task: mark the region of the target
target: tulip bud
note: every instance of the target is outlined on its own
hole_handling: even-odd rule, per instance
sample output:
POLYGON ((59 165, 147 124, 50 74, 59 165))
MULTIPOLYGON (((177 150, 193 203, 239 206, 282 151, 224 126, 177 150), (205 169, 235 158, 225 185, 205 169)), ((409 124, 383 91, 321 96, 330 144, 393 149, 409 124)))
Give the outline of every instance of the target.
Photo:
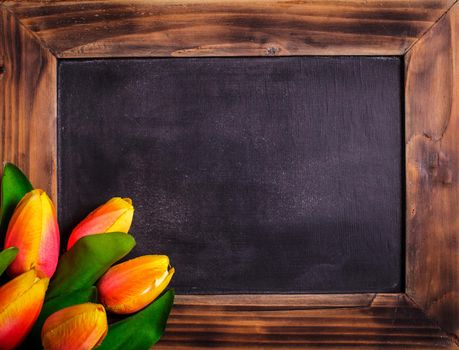
POLYGON ((89 303, 85 303, 68 307, 57 311, 47 318, 43 326, 41 335, 42 339, 42 344, 45 350, 89 350, 94 348, 100 344, 107 333, 108 329, 107 319, 104 307, 99 304, 89 303))
POLYGON ((9 267, 8 271, 12 276, 16 276, 33 268, 49 277, 53 275, 56 269, 58 261, 60 245, 59 231, 55 209, 51 201, 45 192, 39 189, 35 189, 26 194, 18 204, 9 223, 5 240, 5 248, 12 247, 17 247, 19 250, 17 257, 9 267))
POLYGON ((101 301, 109 311, 121 314, 126 314, 135 312, 143 308, 152 302, 168 285, 175 271, 174 268, 169 269, 169 257, 162 255, 148 255, 132 259, 112 267, 105 274, 100 280, 98 284, 99 297, 101 301))
POLYGON ((128 232, 132 222, 134 210, 131 199, 116 197, 110 200, 93 211, 81 222, 77 226, 72 232, 69 238, 67 248, 69 250, 77 240, 85 236, 93 234, 113 232, 128 232))
POLYGON ((29 270, 10 281, 0 288, 0 349, 5 350, 13 349, 21 343, 29 332, 40 314, 49 280, 47 277, 40 278, 35 270, 29 270))

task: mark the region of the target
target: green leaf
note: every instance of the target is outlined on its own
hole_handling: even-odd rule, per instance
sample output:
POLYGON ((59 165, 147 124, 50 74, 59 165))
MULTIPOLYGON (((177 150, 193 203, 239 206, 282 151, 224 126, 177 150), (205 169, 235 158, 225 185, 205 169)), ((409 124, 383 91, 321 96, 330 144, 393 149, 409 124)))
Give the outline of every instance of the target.
POLYGON ((100 346, 96 350, 121 350, 125 349, 134 350, 149 350, 160 338, 164 332, 169 314, 172 307, 175 293, 173 288, 160 297, 154 302, 144 309, 133 315, 123 320, 109 326, 108 333, 100 346))
POLYGON ((66 294, 78 290, 88 288, 94 284, 105 272, 114 263, 128 254, 135 245, 135 241, 133 237, 126 233, 115 232, 90 235, 84 237, 78 240, 72 247, 72 248, 61 256, 55 275, 51 281, 47 292, 46 299, 48 300, 54 297, 66 294))
POLYGON ((21 170, 11 163, 6 163, 4 167, 1 186, 0 230, 1 233, 5 233, 8 226, 8 224, 16 206, 26 193, 30 192, 33 188, 27 177, 23 174, 21 170))
POLYGON ((44 323, 49 316, 57 311, 67 307, 88 302, 97 302, 97 288, 93 286, 93 287, 86 289, 76 291, 69 294, 57 297, 47 301, 44 303, 40 314, 27 339, 27 344, 35 344, 33 345, 41 344, 41 330, 44 323))
POLYGON ((0 277, 3 273, 14 260, 18 253, 18 248, 14 247, 10 247, 0 252, 0 277))

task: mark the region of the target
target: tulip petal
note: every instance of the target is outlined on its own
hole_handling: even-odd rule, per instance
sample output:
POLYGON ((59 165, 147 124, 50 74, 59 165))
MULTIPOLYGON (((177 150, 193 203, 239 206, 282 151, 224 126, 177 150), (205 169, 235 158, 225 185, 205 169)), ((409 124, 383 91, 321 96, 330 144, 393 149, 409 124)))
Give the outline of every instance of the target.
POLYGON ((49 277, 53 275, 57 265, 59 252, 59 230, 57 224, 57 219, 55 209, 49 197, 41 189, 36 189, 26 194, 19 203, 10 221, 5 240, 5 247, 18 247, 19 251, 18 255, 8 270, 11 275, 15 276, 20 274, 33 268, 49 277))
POLYGON ((94 210, 81 222, 77 226, 72 232, 69 238, 67 247, 68 251, 80 238, 89 235, 112 232, 128 232, 132 222, 134 210, 131 199, 127 198, 114 197, 104 204, 94 210))
POLYGON ((115 220, 115 222, 107 229, 103 232, 128 232, 130 228, 133 218, 133 214, 134 214, 133 210, 127 210, 115 220))
POLYGON ((46 350, 88 350, 92 349, 101 343, 107 332, 108 327, 105 310, 101 304, 85 303, 65 308, 53 314, 44 323, 42 333, 42 344, 46 350))
POLYGON ((49 280, 48 278, 39 278, 35 270, 31 270, 20 275, 0 288, 0 349, 5 350, 14 348, 21 343, 32 327, 37 318, 41 310, 49 280))
POLYGON ((47 276, 51 277, 54 273, 57 267, 60 249, 60 236, 55 207, 47 195, 44 192, 41 196, 43 216, 43 224, 42 239, 39 248, 39 252, 37 262, 37 269, 44 272, 47 276))
POLYGON ((109 311, 121 314, 133 313, 143 308, 152 302, 168 285, 175 271, 172 267, 169 271, 169 258, 164 255, 148 255, 136 258, 117 265, 109 269, 106 274, 102 277, 98 284, 98 288, 100 295, 100 299, 109 311))
POLYGON ((27 194, 19 204, 10 222, 5 240, 5 247, 18 246, 21 250, 20 254, 18 255, 14 264, 9 268, 9 272, 14 276, 33 268, 38 255, 42 226, 42 214, 40 197, 35 189, 27 194))

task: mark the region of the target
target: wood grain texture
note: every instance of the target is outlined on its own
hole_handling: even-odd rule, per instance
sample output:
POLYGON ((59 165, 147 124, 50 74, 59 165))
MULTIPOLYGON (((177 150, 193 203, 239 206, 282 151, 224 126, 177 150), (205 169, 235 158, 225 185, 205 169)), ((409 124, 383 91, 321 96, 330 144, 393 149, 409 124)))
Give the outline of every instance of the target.
POLYGON ((177 296, 164 337, 154 348, 159 350, 170 349, 203 349, 207 348, 226 349, 288 349, 292 348, 323 349, 438 349, 458 349, 446 334, 424 316, 424 314, 402 295, 394 294, 354 294, 352 295, 263 295, 191 296, 177 296))
POLYGON ((401 55, 419 37, 453 4, 455 0, 333 0, 251 0, 153 0, 136 2, 127 0, 95 1, 60 1, 48 2, 36 1, 5 1, 4 5, 48 48, 59 57, 71 58, 92 57, 219 56, 326 55, 401 55))
POLYGON ((13 162, 23 169, 30 178, 34 186, 46 190, 55 201, 56 197, 56 95, 57 88, 56 79, 57 68, 56 58, 47 50, 42 47, 40 42, 7 11, 2 7, 1 12, 1 41, 0 53, 4 71, 0 78, 0 126, 1 134, 0 159, 4 162, 13 162))
POLYGON ((406 140, 407 184, 407 267, 406 276, 407 293, 433 318, 448 331, 459 336, 459 138, 459 5, 455 5, 448 14, 431 29, 409 52, 406 57, 406 140))

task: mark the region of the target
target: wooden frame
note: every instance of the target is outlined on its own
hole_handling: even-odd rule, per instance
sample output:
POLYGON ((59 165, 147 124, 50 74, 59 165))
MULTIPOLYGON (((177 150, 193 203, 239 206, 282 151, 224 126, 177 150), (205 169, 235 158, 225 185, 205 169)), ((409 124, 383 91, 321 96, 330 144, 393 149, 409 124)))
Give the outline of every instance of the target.
POLYGON ((0 154, 1 160, 15 162, 26 171, 36 185, 46 189, 56 200, 56 131, 57 61, 69 58, 120 57, 314 55, 399 55, 405 57, 406 178, 406 294, 393 294, 222 296, 178 296, 165 338, 157 348, 188 349, 210 347, 253 349, 299 347, 336 349, 344 347, 378 348, 384 346, 396 348, 459 348, 459 115, 459 5, 453 0, 311 0, 307 1, 275 0, 149 0, 138 2, 124 0, 76 1, 59 0, 52 2, 28 1, 3 1, 1 5, 0 78, 1 117, 0 128, 2 135, 0 154))

